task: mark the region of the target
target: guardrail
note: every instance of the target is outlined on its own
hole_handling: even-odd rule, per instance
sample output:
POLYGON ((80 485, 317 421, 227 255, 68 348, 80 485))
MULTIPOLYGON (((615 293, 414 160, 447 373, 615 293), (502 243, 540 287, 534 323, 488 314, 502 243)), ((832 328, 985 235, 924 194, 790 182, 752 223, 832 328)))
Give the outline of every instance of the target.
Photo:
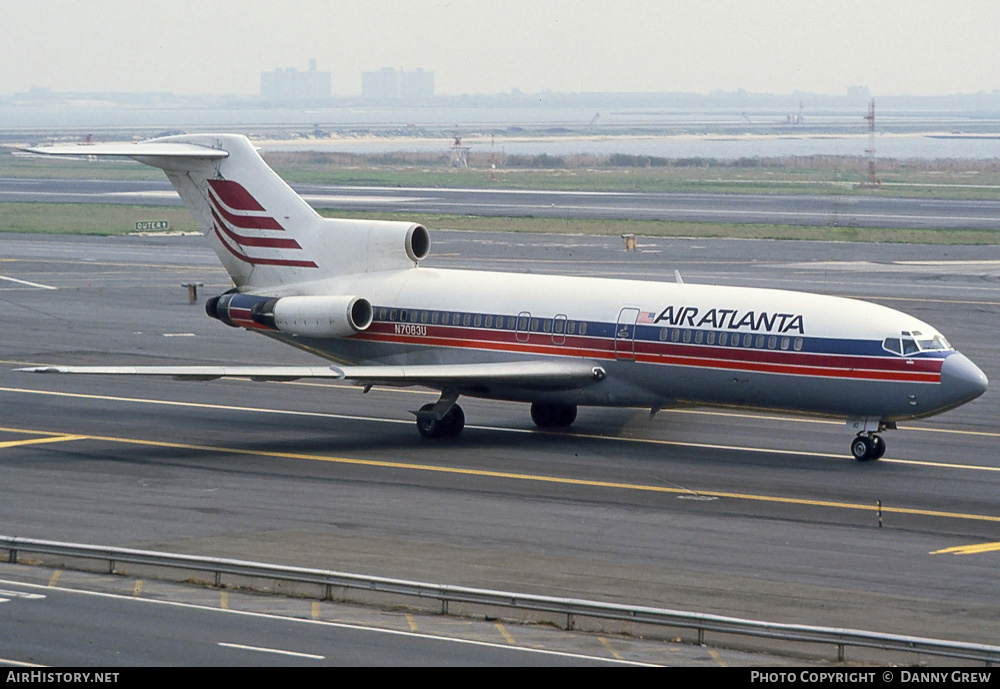
POLYGON ((267 564, 238 560, 0 536, 0 550, 8 551, 8 562, 16 564, 21 552, 107 562, 107 573, 120 575, 119 563, 211 573, 213 586, 223 587, 223 576, 290 582, 319 586, 324 600, 334 600, 334 589, 343 588, 382 594, 438 601, 441 614, 449 614, 450 604, 463 603, 488 607, 550 613, 565 617, 565 629, 573 629, 578 618, 591 618, 696 630, 698 644, 704 644, 706 632, 749 636, 803 643, 833 645, 837 650, 837 661, 845 661, 845 647, 858 647, 923 654, 983 662, 987 666, 1000 661, 1000 646, 948 641, 851 629, 776 623, 675 610, 434 584, 332 571, 267 564))

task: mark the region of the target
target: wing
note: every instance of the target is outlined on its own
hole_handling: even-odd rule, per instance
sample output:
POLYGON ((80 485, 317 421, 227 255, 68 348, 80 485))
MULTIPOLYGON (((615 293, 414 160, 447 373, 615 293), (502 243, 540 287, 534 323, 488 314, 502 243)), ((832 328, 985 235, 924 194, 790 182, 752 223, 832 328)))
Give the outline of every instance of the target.
POLYGON ((303 378, 318 378, 341 379, 340 375, 327 367, 264 366, 76 366, 42 366, 14 369, 18 372, 68 374, 131 376, 152 376, 169 377, 180 380, 199 380, 204 381, 222 378, 249 378, 256 381, 288 381, 303 378))
POLYGON ((479 389, 497 386, 544 390, 570 389, 601 381, 606 375, 604 369, 590 361, 566 359, 472 364, 455 364, 396 366, 331 366, 331 370, 336 371, 342 379, 368 386, 374 385, 401 386, 419 385, 439 389, 452 388, 479 389))
POLYGON ((334 366, 326 367, 280 366, 44 366, 15 369, 19 372, 68 374, 171 377, 175 379, 204 381, 222 378, 247 378, 257 381, 288 381, 306 378, 320 378, 349 381, 361 385, 409 386, 416 385, 439 389, 454 388, 475 390, 497 386, 544 390, 578 388, 604 379, 604 369, 587 360, 539 360, 535 361, 473 364, 393 366, 334 366))

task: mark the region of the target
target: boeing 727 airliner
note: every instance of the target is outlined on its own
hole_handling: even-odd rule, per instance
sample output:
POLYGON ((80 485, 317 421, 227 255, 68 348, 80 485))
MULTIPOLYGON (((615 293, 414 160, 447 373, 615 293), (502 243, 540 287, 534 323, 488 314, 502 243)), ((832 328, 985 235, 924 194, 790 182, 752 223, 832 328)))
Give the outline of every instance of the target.
POLYGON ((567 427, 575 421, 578 405, 647 407, 653 412, 668 406, 695 405, 764 409, 845 419, 854 433, 850 453, 860 461, 881 458, 886 446, 880 434, 900 421, 932 416, 971 401, 986 391, 987 377, 931 326, 899 311, 862 301, 787 291, 609 279, 433 269, 419 266, 431 250, 428 229, 417 223, 322 218, 268 167, 245 136, 204 134, 167 137, 134 144, 107 144, 29 149, 41 154, 126 156, 164 170, 231 277, 235 288, 206 302, 207 314, 231 326, 245 328, 318 354, 333 363, 314 367, 264 366, 38 367, 22 370, 42 372, 169 376, 202 380, 246 376, 256 380, 341 379, 365 386, 423 386, 441 391, 439 400, 415 412, 418 431, 425 437, 457 436, 466 422, 457 401, 461 395, 530 403, 532 421, 540 427, 567 427))

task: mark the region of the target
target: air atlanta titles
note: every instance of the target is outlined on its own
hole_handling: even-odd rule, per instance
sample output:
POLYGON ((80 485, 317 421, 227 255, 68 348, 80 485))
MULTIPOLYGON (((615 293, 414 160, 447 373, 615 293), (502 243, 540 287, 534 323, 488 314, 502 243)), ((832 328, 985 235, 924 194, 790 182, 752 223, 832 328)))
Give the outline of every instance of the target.
POLYGON ((655 318, 654 323, 676 326, 686 326, 694 328, 735 329, 748 328, 755 331, 776 332, 782 334, 792 332, 804 335, 804 323, 802 314, 741 311, 737 309, 713 308, 703 312, 698 307, 688 306, 668 306, 655 318))

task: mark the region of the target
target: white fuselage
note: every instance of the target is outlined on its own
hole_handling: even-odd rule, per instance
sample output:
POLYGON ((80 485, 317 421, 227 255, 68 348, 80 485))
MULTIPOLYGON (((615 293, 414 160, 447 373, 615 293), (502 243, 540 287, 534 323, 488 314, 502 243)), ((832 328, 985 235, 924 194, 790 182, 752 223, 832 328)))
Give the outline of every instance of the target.
POLYGON ((499 386, 461 390, 465 394, 517 400, 589 405, 637 405, 657 407, 681 404, 733 405, 846 417, 872 417, 885 422, 930 415, 961 402, 942 383, 942 364, 957 352, 947 347, 904 355, 885 350, 885 338, 900 338, 902 333, 920 333, 924 341, 938 335, 931 326, 901 312, 867 302, 789 291, 543 275, 412 268, 402 270, 355 274, 284 288, 281 294, 333 294, 362 296, 374 306, 374 320, 366 330, 343 339, 319 339, 273 332, 277 338, 342 363, 396 365, 517 361, 556 357, 589 359, 608 369, 608 379, 600 385, 558 392, 499 386))

